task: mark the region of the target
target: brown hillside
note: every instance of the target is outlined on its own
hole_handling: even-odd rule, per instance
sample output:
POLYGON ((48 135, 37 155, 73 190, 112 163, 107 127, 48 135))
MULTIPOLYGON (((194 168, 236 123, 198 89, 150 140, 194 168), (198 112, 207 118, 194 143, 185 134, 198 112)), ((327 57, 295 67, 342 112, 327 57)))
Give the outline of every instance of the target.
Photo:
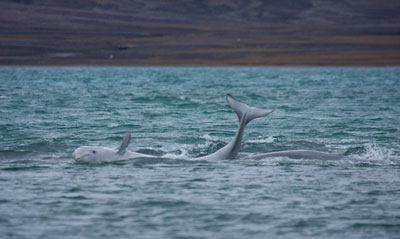
POLYGON ((78 1, 26 0, 0 1, 0 65, 7 65, 400 65, 400 1, 387 0, 375 1, 345 0, 332 1, 324 0, 273 0, 267 1, 223 0, 205 1, 187 0, 173 1, 153 0, 121 1, 101 0, 78 1))

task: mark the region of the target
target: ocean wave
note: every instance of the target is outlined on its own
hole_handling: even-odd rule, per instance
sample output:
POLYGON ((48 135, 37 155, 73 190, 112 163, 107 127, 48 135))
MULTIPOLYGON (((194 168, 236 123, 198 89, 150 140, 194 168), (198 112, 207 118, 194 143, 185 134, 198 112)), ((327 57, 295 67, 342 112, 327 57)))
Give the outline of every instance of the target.
POLYGON ((39 158, 43 159, 48 158, 53 158, 57 154, 59 157, 59 154, 64 154, 66 149, 68 149, 68 145, 61 143, 55 142, 52 140, 40 140, 35 142, 24 144, 20 144, 7 146, 0 150, 0 157, 2 160, 13 159, 39 158))
POLYGON ((14 166, 6 167, 2 167, 1 170, 6 171, 34 171, 44 169, 48 169, 52 168, 48 166, 30 165, 23 165, 19 166, 14 166))

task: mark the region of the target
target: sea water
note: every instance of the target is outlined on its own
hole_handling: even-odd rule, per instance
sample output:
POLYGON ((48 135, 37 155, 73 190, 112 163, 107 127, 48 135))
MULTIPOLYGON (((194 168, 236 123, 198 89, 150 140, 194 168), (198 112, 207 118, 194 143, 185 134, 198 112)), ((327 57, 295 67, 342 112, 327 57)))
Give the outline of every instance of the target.
POLYGON ((400 68, 344 67, 181 67, 0 67, 0 238, 248 238, 400 238, 400 68), (273 114, 252 121, 246 127, 239 158, 277 150, 306 149, 343 154, 360 160, 299 160, 284 158, 267 158, 260 160, 195 160, 195 157, 207 155, 221 148, 232 139, 238 127, 237 116, 225 102, 226 92, 249 105, 274 110, 273 114), (129 150, 159 156, 154 159, 136 159, 107 163, 87 164, 75 163, 71 155, 74 149, 83 145, 103 146, 117 148, 126 130, 133 134, 129 150))

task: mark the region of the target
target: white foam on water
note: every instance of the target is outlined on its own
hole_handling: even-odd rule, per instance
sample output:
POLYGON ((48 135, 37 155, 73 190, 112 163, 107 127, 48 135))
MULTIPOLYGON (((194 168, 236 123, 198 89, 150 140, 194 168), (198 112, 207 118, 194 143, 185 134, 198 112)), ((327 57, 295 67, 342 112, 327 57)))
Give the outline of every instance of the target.
POLYGON ((167 150, 166 149, 167 153, 161 157, 165 158, 176 159, 181 159, 185 160, 189 158, 190 158, 188 150, 186 144, 184 145, 180 145, 183 147, 176 147, 175 150, 167 150), (180 152, 178 154, 176 153, 170 152, 172 151, 176 151, 180 152))
POLYGON ((251 139, 246 141, 246 143, 272 143, 276 140, 275 139, 273 136, 271 136, 264 138, 260 136, 256 139, 251 139))
POLYGON ((112 123, 108 124, 109 129, 110 128, 114 128, 119 126, 119 124, 117 123, 112 123))
POLYGON ((208 141, 216 142, 222 140, 218 137, 209 135, 210 134, 206 134, 202 136, 204 137, 203 138, 208 141))

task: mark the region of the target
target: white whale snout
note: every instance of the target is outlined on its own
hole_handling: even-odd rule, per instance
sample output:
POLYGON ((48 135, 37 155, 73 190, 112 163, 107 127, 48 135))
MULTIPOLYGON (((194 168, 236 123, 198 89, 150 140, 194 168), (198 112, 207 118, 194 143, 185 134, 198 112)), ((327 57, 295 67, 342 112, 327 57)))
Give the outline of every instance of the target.
POLYGON ((73 157, 76 162, 95 162, 99 161, 99 154, 97 149, 93 147, 86 146, 82 146, 78 148, 73 152, 73 157))

